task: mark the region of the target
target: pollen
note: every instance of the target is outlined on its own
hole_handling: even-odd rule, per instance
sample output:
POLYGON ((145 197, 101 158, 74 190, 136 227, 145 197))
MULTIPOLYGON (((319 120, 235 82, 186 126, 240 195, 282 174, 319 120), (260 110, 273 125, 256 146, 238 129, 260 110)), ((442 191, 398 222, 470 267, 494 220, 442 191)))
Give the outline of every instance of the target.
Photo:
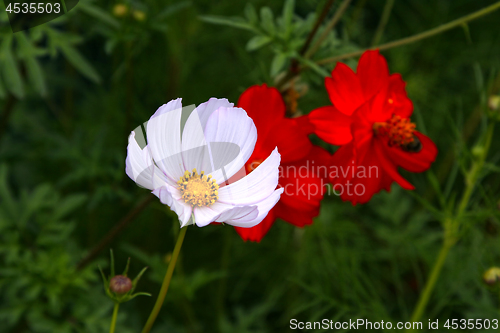
POLYGON ((386 122, 378 122, 373 125, 373 129, 376 135, 383 135, 388 136, 389 140, 389 146, 397 146, 404 147, 411 143, 415 140, 414 137, 414 133, 416 125, 407 118, 403 118, 397 115, 393 115, 391 119, 386 122))
POLYGON ((214 204, 218 199, 218 191, 219 187, 215 180, 210 178, 212 176, 205 176, 203 170, 199 175, 194 168, 192 172, 186 171, 177 183, 179 186, 178 188, 184 201, 194 207, 210 206, 214 204))

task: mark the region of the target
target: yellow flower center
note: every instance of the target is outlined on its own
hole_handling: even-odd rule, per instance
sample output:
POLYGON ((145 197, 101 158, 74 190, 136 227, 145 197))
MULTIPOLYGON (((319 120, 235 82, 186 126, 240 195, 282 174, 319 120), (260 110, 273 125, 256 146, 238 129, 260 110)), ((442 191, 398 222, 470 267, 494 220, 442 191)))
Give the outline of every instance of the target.
POLYGON ((193 206, 209 206, 215 203, 218 199, 218 191, 219 187, 215 180, 210 178, 212 176, 205 176, 203 170, 199 176, 195 168, 191 173, 189 171, 185 171, 185 173, 177 183, 179 186, 179 191, 181 192, 182 198, 185 202, 193 206))

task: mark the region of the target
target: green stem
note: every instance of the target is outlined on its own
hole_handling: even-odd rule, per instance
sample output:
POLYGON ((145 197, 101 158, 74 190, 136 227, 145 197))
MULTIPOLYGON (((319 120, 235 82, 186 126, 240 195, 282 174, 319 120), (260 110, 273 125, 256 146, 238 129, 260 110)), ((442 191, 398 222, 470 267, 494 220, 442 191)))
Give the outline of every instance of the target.
POLYGON ((65 0, 61 0, 61 3, 63 7, 64 13, 67 13, 67 8, 65 2, 65 0))
MULTIPOLYGON (((412 323, 420 320, 425 310, 433 290, 438 279, 447 256, 450 250, 456 242, 458 238, 457 234, 464 214, 468 205, 474 189, 483 167, 492 141, 495 123, 490 120, 484 140, 482 153, 473 164, 470 170, 466 175, 466 188, 458 206, 454 217, 445 219, 443 224, 445 234, 443 244, 428 280, 425 285, 424 289, 420 296, 411 318, 412 323)), ((406 331, 411 333, 411 329, 406 331)))
POLYGON ((110 328, 109 333, 114 333, 116 325, 117 318, 119 306, 120 305, 119 303, 115 303, 113 312, 111 324, 110 328))
POLYGON ((386 25, 389 19, 395 0, 387 0, 383 10, 382 16, 380 20, 379 24, 373 38, 372 43, 372 47, 377 45, 379 43, 384 31, 386 25))
MULTIPOLYGON (((438 256, 436 262, 435 262, 428 280, 425 285, 424 289, 420 296, 417 304, 410 321, 415 322, 419 321, 423 314, 433 290, 436 283, 438 279, 443 266, 445 262, 450 249, 451 249, 452 245, 445 241, 444 241, 438 256)), ((406 332, 413 332, 412 328, 406 332)))
POLYGON ((494 4, 463 17, 429 30, 406 38, 383 44, 377 47, 372 47, 358 51, 337 56, 323 59, 316 62, 319 65, 337 62, 337 61, 358 56, 371 49, 376 49, 383 50, 412 43, 435 35, 451 29, 473 20, 490 13, 500 8, 500 1, 494 4))
POLYGON ((161 287, 160 292, 157 299, 153 309, 141 333, 148 333, 151 329, 162 306, 166 296, 173 273, 184 239, 187 230, 187 226, 182 228, 177 239, 171 259, 161 287))
POLYGON ((313 45, 309 51, 307 51, 304 57, 305 58, 307 59, 311 57, 320 47, 323 42, 327 37, 330 32, 335 26, 338 22, 347 8, 351 0, 344 0, 339 7, 323 32, 318 39, 313 45))
POLYGON ((478 178, 483 167, 492 141, 494 129, 494 120, 489 122, 487 130, 483 148, 483 152, 466 177, 467 186, 466 190, 458 207, 457 212, 457 217, 460 219, 465 211, 469 202, 470 196, 471 196, 478 178))

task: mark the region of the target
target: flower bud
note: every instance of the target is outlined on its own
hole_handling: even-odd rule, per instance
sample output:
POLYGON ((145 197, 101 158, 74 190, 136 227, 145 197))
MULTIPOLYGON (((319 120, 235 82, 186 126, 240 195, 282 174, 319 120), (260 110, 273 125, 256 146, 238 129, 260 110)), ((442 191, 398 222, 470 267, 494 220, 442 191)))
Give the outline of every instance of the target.
POLYGON ((116 4, 113 8, 113 14, 117 17, 121 17, 125 16, 128 12, 128 6, 124 4, 116 4))
POLYGON ((484 273, 483 278, 484 282, 489 285, 493 285, 500 281, 500 268, 498 267, 493 267, 489 269, 484 273))
POLYGON ((489 97, 488 104, 489 108, 493 111, 498 111, 500 108, 500 95, 493 95, 489 97))
POLYGON ((478 145, 473 147, 471 152, 474 157, 481 157, 485 152, 485 151, 484 147, 478 145))
POLYGON ((138 10, 134 10, 132 14, 135 20, 138 21, 142 22, 143 21, 146 19, 146 14, 142 11, 138 10))
POLYGON ((109 285, 110 291, 111 291, 117 294, 124 294, 128 292, 132 289, 132 281, 127 277, 122 275, 118 275, 113 277, 110 281, 109 285))

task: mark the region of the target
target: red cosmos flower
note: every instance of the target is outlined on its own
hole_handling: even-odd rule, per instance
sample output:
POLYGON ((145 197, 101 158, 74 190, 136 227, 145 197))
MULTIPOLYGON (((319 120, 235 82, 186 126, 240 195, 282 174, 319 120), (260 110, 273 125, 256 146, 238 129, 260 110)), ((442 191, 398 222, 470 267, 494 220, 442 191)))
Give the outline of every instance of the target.
POLYGON ((294 225, 301 227, 312 223, 312 219, 319 214, 320 202, 323 198, 326 173, 325 163, 329 162, 330 155, 326 150, 312 145, 302 125, 300 127, 298 118, 285 118, 285 104, 282 97, 276 88, 268 88, 265 84, 261 86, 253 86, 249 88, 241 95, 237 106, 243 108, 253 120, 257 129, 258 137, 254 150, 246 165, 247 172, 251 172, 267 157, 277 145, 281 160, 279 186, 285 188, 280 200, 261 223, 251 228, 236 228, 237 233, 245 240, 255 241, 259 242, 268 231, 276 219, 280 218, 294 225), (318 174, 323 170, 323 178, 318 174), (323 169, 319 168, 323 164, 323 169))
POLYGON ((330 144, 342 145, 332 157, 329 176, 335 190, 343 200, 349 200, 354 204, 368 202, 373 195, 383 189, 389 191, 393 180, 408 191, 415 188, 399 174, 397 168, 401 167, 412 172, 422 172, 429 168, 437 154, 437 147, 428 137, 415 130, 416 125, 409 120, 413 110, 413 104, 406 94, 405 83, 399 74, 390 75, 386 60, 376 51, 367 51, 360 58, 356 74, 344 63, 338 63, 332 73, 332 77, 325 78, 325 85, 333 106, 320 107, 310 113, 309 120, 318 136, 330 144))

